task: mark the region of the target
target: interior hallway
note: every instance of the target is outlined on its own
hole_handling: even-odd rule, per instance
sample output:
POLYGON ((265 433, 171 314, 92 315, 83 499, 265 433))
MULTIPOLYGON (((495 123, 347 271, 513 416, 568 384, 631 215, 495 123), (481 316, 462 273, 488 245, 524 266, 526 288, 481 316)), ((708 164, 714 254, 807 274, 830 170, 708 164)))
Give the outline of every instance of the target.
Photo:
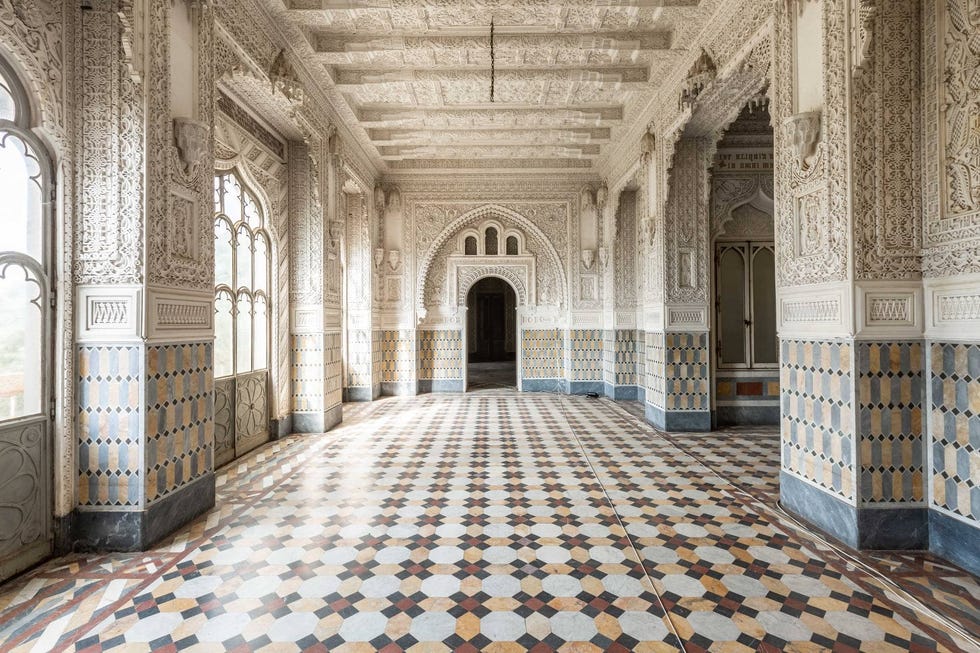
POLYGON ((345 407, 345 423, 326 435, 294 436, 268 445, 218 472, 218 507, 149 553, 76 556, 55 560, 5 586, 0 597, 0 650, 257 650, 477 650, 894 651, 977 650, 977 580, 946 565, 915 555, 849 558, 799 529, 777 510, 778 436, 774 431, 739 430, 689 436, 660 434, 607 400, 510 393, 396 398, 345 407), (888 568, 891 582, 867 572, 888 568))

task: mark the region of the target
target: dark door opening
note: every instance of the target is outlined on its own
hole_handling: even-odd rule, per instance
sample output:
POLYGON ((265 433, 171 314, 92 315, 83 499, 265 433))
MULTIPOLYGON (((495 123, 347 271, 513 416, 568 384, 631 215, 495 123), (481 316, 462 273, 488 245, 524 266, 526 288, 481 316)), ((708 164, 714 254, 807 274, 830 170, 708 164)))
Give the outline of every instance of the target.
POLYGON ((467 361, 468 390, 499 388, 515 388, 517 384, 516 373, 516 295, 508 283, 498 278, 481 279, 471 289, 467 298, 467 340, 468 344, 467 361))

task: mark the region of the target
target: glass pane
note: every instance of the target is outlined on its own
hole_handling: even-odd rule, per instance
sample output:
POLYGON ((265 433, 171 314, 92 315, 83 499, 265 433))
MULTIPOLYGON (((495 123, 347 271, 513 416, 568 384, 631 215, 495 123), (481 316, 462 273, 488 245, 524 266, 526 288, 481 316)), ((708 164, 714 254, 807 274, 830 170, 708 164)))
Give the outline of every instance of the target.
POLYGON ((747 362, 745 342, 745 262, 741 250, 727 247, 721 254, 718 265, 719 321, 721 341, 719 362, 723 364, 743 364, 747 362))
POLYGON ((216 176, 214 179, 214 209, 215 213, 222 213, 221 200, 221 192, 222 176, 216 176))
POLYGON ((238 299, 236 354, 236 373, 240 374, 252 371, 252 301, 247 295, 241 294, 238 299))
POLYGON ((762 247, 757 249, 753 259, 753 285, 752 289, 753 307, 753 362, 759 364, 778 364, 779 350, 777 332, 774 251, 768 247, 762 247))
POLYGON ((40 301, 41 290, 38 284, 29 280, 22 267, 11 265, 4 270, 0 268, 5 277, 0 279, 0 323, 3 327, 0 331, 0 420, 38 414, 42 409, 42 356, 43 330, 41 309, 33 301, 40 301))
POLYGON ((465 255, 475 255, 478 253, 477 249, 477 242, 476 238, 472 236, 468 236, 465 240, 465 255))
POLYGON ((254 279, 253 290, 268 292, 268 278, 269 274, 267 253, 268 247, 265 237, 261 234, 257 234, 255 240, 254 265, 254 271, 255 275, 254 279))
POLYGON ((262 219, 258 204, 254 197, 250 193, 245 193, 244 198, 244 214, 247 224, 254 230, 260 229, 262 226, 262 219))
POLYGON ((268 368, 268 317, 265 297, 258 295, 255 300, 254 331, 254 368, 258 370, 268 368))
POLYGON ((252 269, 252 237, 246 228, 240 227, 238 231, 237 242, 237 256, 236 289, 241 287, 250 288, 252 281, 251 271, 252 269))
POLYGON ((485 237, 485 253, 488 255, 498 255, 498 233, 496 229, 491 227, 486 230, 485 237))
POLYGON ((13 251, 27 254, 42 262, 42 240, 43 232, 40 164, 24 141, 14 134, 0 131, 0 251, 13 251))
POLYGON ((518 243, 518 239, 514 236, 509 236, 506 241, 506 255, 515 255, 519 254, 518 243))
POLYGON ((230 217, 235 224, 242 218, 242 208, 241 187, 235 175, 228 175, 224 181, 224 213, 230 217))
POLYGON ((0 75, 0 119, 8 120, 12 122, 16 120, 16 106, 7 81, 0 75))
POLYGON ((234 288, 233 267, 233 256, 232 233, 231 225, 223 218, 218 218, 215 223, 215 285, 225 285, 234 288))
POLYGON ((218 294, 215 301, 215 377, 231 376, 234 372, 234 325, 232 313, 233 307, 232 297, 226 291, 218 294))

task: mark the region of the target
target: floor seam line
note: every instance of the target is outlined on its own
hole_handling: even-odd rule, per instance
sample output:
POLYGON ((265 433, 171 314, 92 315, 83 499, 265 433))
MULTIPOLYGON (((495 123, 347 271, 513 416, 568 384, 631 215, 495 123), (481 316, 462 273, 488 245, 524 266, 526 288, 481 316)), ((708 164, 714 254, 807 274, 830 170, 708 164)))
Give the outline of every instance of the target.
POLYGON ((622 529, 639 564, 664 614, 664 619, 683 653, 687 652, 684 642, 673 622, 660 594, 655 585, 637 548, 611 498, 605 484, 596 469, 574 427, 568 417, 564 398, 559 396, 559 403, 564 420, 570 433, 578 445, 586 462, 599 485, 618 523, 622 529))

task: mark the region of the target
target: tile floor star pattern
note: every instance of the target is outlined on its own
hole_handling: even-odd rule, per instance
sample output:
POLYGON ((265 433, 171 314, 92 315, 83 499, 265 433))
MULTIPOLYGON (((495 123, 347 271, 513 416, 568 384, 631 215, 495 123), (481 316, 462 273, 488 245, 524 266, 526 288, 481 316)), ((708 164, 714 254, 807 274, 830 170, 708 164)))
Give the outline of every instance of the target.
MULTIPOLYGON (((785 518, 767 502, 767 470, 724 468, 730 462, 714 448, 704 463, 687 451, 684 438, 659 434, 611 402, 572 397, 509 395, 399 397, 345 408, 345 423, 326 435, 291 437, 272 444, 219 472, 217 508, 152 551, 138 554, 77 555, 55 560, 0 589, 0 650, 309 651, 937 651, 976 650, 976 641, 930 610, 921 610, 785 518)), ((960 596, 967 612, 978 603, 973 578, 960 596)))

